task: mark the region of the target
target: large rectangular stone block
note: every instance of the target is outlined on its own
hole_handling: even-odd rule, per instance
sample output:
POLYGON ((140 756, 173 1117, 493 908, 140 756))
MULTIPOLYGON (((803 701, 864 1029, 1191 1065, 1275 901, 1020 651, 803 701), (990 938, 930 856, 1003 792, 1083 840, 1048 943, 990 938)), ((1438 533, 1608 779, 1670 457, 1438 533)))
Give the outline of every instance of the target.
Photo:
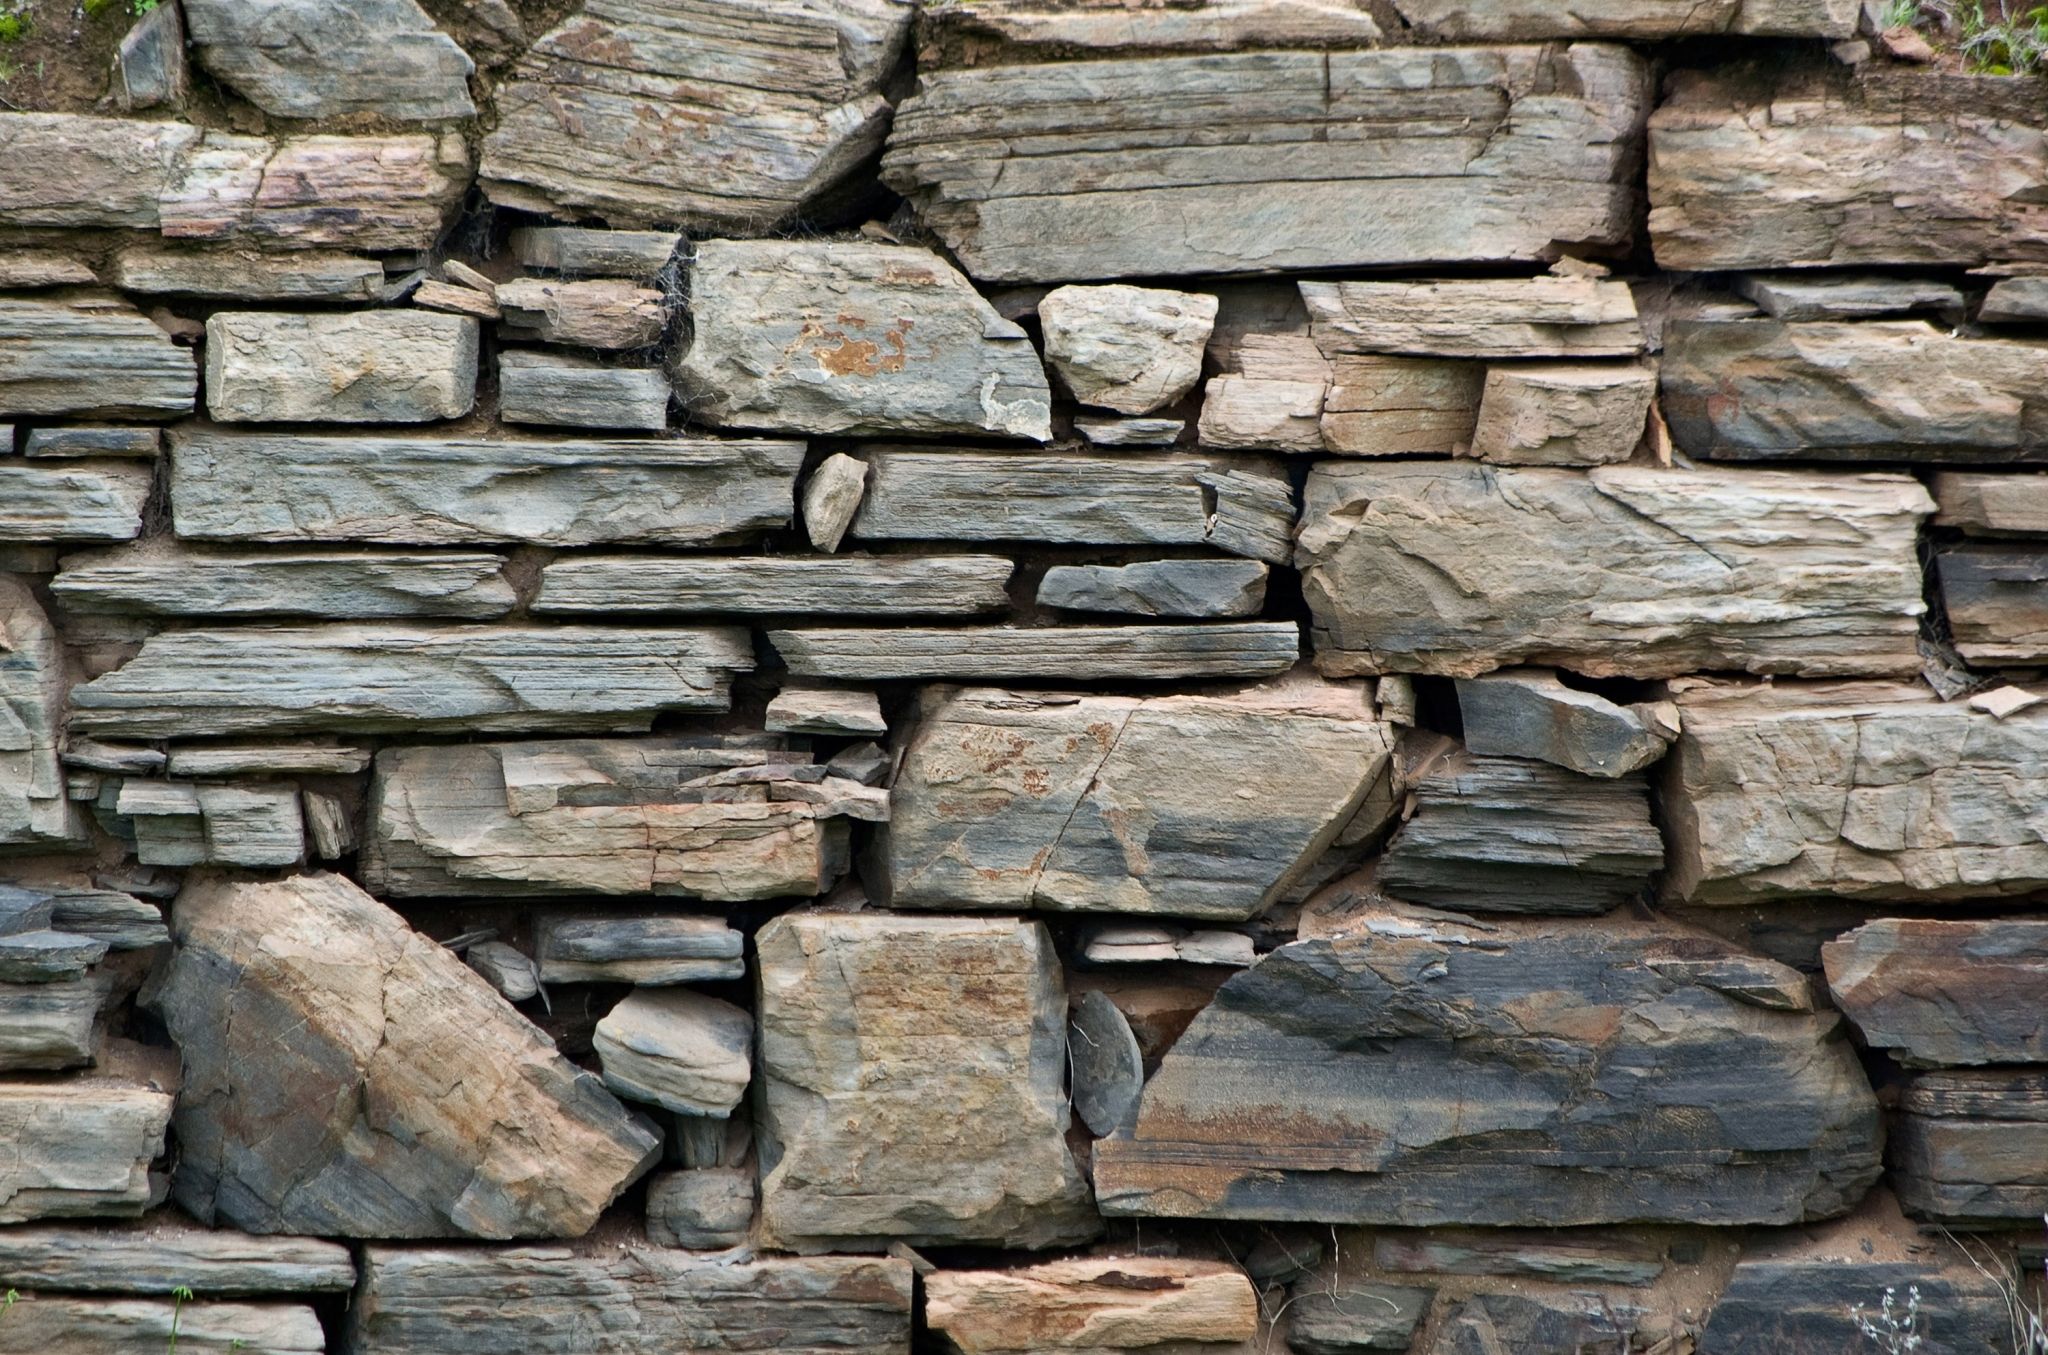
POLYGON ((339 619, 434 616, 489 620, 511 611, 517 600, 500 556, 474 553, 395 553, 264 550, 230 553, 200 548, 162 547, 65 557, 50 590, 71 613, 171 616, 308 616, 339 619))
POLYGON ((52 1081, 0 1080, 0 1138, 9 1148, 0 1158, 0 1223, 11 1224, 47 1218, 140 1215, 153 1198, 148 1168, 162 1154, 172 1110, 172 1094, 121 1077, 91 1077, 52 1081))
POLYGON ((89 296, 63 301, 0 297, 0 417, 45 415, 161 419, 176 418, 192 412, 198 384, 192 352, 175 344, 166 331, 126 303, 110 297, 89 296))
POLYGON ((417 309, 329 313, 216 312, 207 322, 206 379, 208 413, 222 422, 315 422, 414 423, 461 417, 474 403, 478 366, 479 327, 474 319, 417 309))

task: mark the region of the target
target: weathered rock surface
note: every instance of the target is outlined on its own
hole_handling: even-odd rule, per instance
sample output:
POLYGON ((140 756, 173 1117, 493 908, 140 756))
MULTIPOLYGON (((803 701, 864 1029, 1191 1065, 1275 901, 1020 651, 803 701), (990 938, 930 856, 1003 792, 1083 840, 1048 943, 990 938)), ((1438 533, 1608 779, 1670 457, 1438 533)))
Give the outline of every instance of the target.
POLYGON ((623 982, 648 986, 736 979, 744 975, 744 937, 718 917, 698 916, 617 917, 608 915, 550 914, 536 919, 535 930, 539 978, 545 982, 623 982))
POLYGON ((2048 1077, 2035 1070, 1924 1073, 1913 1078, 1906 1088, 1891 1149, 1892 1168, 1901 1206, 1911 1215, 1976 1225, 2001 1220, 2032 1223, 2048 1210, 2048 1077))
POLYGON ((1883 1048, 1907 1065, 1968 1065, 1994 1063, 2048 1063, 2048 921, 2026 919, 1950 920, 1893 918, 1875 920, 1824 945, 1821 951, 1831 995, 1872 1048, 1883 1048))
POLYGON ((85 292, 59 301, 0 296, 0 416, 51 415, 169 419, 192 412, 197 388, 197 372, 191 352, 176 345, 166 331, 121 300, 85 292))
POLYGON ((0 981, 12 984, 36 984, 75 980, 84 976, 86 970, 104 959, 109 948, 105 941, 59 930, 39 929, 0 936, 0 981))
POLYGON ((509 541, 561 546, 625 543, 707 546, 787 524, 793 512, 794 482, 804 454, 802 443, 702 438, 594 439, 353 438, 201 431, 173 435, 172 512, 177 535, 190 539, 287 542, 317 540, 433 545, 509 541))
POLYGON ((1984 298, 1978 310, 1978 321, 1986 323, 2036 323, 2048 317, 2048 277, 2035 276, 2005 277, 1994 284, 1984 298))
POLYGON ((453 120, 475 114, 467 83, 476 65, 414 0, 354 0, 345 8, 302 0, 193 0, 184 7, 197 59, 216 78, 270 114, 294 118, 331 118, 360 113, 401 121, 453 120))
POLYGON ((748 787, 697 787, 691 784, 732 769, 792 778, 816 773, 808 754, 786 752, 780 739, 710 736, 623 740, 576 740, 399 748, 380 752, 370 802, 371 837, 363 862, 364 879, 377 891, 399 897, 478 894, 488 896, 570 891, 609 894, 679 894, 722 899, 756 899, 821 893, 843 866, 846 832, 833 807, 773 799, 773 779, 748 787))
POLYGON ((81 888, 52 889, 52 923, 63 930, 106 941, 113 951, 143 949, 168 942, 168 932, 157 904, 112 890, 81 888))
POLYGON ((509 349, 499 354, 500 416, 505 422, 542 425, 658 431, 666 427, 670 388, 666 375, 658 369, 612 366, 574 356, 509 349))
POLYGON ((1366 832, 1385 823, 1394 809, 1390 729, 1376 722, 1360 690, 1310 681, 1280 683, 1227 696, 1063 697, 980 689, 929 692, 891 794, 891 821, 879 853, 887 878, 870 882, 896 907, 961 907, 1140 912, 1235 920, 1254 917, 1279 898, 1342 831, 1366 832))
POLYGON ((67 557, 50 588, 68 612, 183 616, 313 616, 339 619, 432 616, 487 619, 505 615, 518 601, 512 586, 502 577, 503 558, 490 554, 251 551, 229 554, 188 547, 67 557))
POLYGON ((1025 541, 1105 545, 1209 545, 1236 554, 1279 564, 1286 560, 1293 516, 1293 492, 1278 463, 1266 458, 1232 455, 1146 455, 1068 451, 1029 452, 935 451, 889 448, 868 451, 869 485, 852 533, 866 539, 1025 541))
POLYGON ((757 1201, 754 1174, 751 1168, 701 1168, 660 1174, 650 1180, 647 1204, 648 1239, 661 1246, 708 1250, 742 1245, 750 1231, 757 1201))
POLYGON ((367 1248, 363 1258, 364 1283, 348 1314, 348 1349, 363 1355, 443 1355, 462 1350, 519 1350, 530 1355, 583 1355, 590 1350, 592 1313, 603 1313, 605 1349, 615 1355, 672 1355, 681 1350, 719 1355, 775 1350, 781 1355, 899 1355, 909 1346, 913 1300, 910 1265, 892 1258, 709 1258, 662 1248, 630 1247, 585 1254, 562 1248, 480 1249, 367 1248))
POLYGON ((2048 846, 2032 828, 2048 746, 2048 708, 2024 711, 2000 720, 1965 703, 1938 703, 1924 687, 1872 683, 1704 688, 1679 697, 1684 722, 1661 798, 1671 854, 1666 893, 1702 904, 1735 904, 1822 894, 1876 900, 1940 902, 2029 895, 2048 888, 2048 846))
POLYGON ((0 1287, 91 1293, 166 1295, 180 1284, 203 1296, 345 1292, 355 1285, 355 1267, 346 1246, 313 1238, 260 1237, 181 1224, 173 1216, 120 1225, 60 1224, 10 1228, 0 1233, 0 1287))
POLYGON ((82 1298, 31 1293, 9 1308, 5 1340, 9 1350, 34 1351, 49 1355, 138 1355, 179 1347, 195 1355, 319 1355, 327 1349, 322 1328, 314 1309, 302 1305, 203 1301, 187 1304, 169 1297, 82 1298))
POLYGON ((1472 454, 1486 462, 1508 465, 1588 466, 1628 461, 1641 438, 1657 386, 1656 370, 1632 364, 1524 364, 1489 369, 1471 445, 1472 454))
POLYGON ((1141 1256, 1105 1256, 1055 1261, 1016 1270, 939 1270, 925 1277, 926 1323, 960 1355, 1050 1355, 1054 1352, 1083 1351, 1097 1355, 1126 1349, 1198 1355, 1205 1350, 1247 1350, 1259 1327, 1258 1303, 1252 1284, 1241 1269, 1224 1262, 1141 1256))
POLYGON ((1938 280, 1899 278, 1883 274, 1793 273, 1742 274, 1731 281, 1737 291, 1773 317, 1782 321, 1850 320, 1932 311, 1960 314, 1966 305, 1961 290, 1938 280))
POLYGON ((711 229, 770 228, 828 192, 879 148, 890 111, 879 90, 896 63, 913 15, 913 7, 888 0, 840 0, 799 7, 738 10, 701 1, 598 0, 538 39, 497 94, 500 125, 485 139, 481 173, 485 190, 498 204, 569 217, 600 215, 614 225, 678 224, 711 229))
POLYGON ((581 556, 546 566, 533 610, 540 614, 659 613, 875 615, 970 614, 1000 610, 1008 604, 1006 584, 1016 565, 1006 556, 767 557, 581 556))
POLYGON ((1091 1133, 1099 1137, 1129 1129, 1135 1122, 1144 1078, 1142 1053, 1128 1020, 1112 1000, 1099 990, 1090 990, 1075 1003, 1068 1030, 1068 1054, 1072 1100, 1075 1112, 1091 1133))
POLYGON ((1328 358, 1361 354, 1402 354, 1460 358, 1540 358, 1628 356, 1642 350, 1644 338, 1632 293, 1626 283, 1598 278, 1548 275, 1504 280, 1305 282, 1299 284, 1316 346, 1328 358))
POLYGON ((1797 973, 1703 934, 1621 917, 1603 922, 1600 946, 1587 946, 1582 924, 1519 920, 1479 924, 1434 915, 1385 912, 1357 918, 1349 935, 1286 945, 1228 981, 1148 1082, 1134 1137, 1095 1144, 1095 1179, 1101 1206, 1109 1214, 1345 1222, 1557 1226, 1619 1221, 1792 1222, 1846 1211, 1878 1175, 1879 1123, 1874 1097, 1833 1016, 1753 996, 1805 991, 1797 973))
POLYGON ((1326 380, 1243 375, 1223 375, 1212 378, 1205 387, 1198 429, 1198 443, 1208 448, 1257 450, 1287 453, 1313 453, 1324 449, 1322 422, 1329 387, 1326 380))
POLYGON ((1552 671, 1533 669, 1503 669, 1479 678, 1458 678, 1456 685, 1465 746, 1475 754, 1539 759, 1591 777, 1619 777, 1660 760, 1678 732, 1676 707, 1668 703, 1637 703, 1624 706, 1592 692, 1567 687, 1552 671))
POLYGON ((1287 1307, 1289 1349, 1301 1355, 1356 1355, 1366 1351, 1409 1351, 1415 1330, 1426 1314, 1436 1291, 1430 1288, 1378 1284, 1348 1285, 1341 1289, 1315 1287, 1311 1280, 1297 1285, 1287 1307))
POLYGON ((153 1200, 148 1167, 165 1149, 165 1132, 172 1115, 172 1094, 127 1078, 97 1077, 54 1081, 0 1080, 0 1139, 9 1149, 0 1160, 0 1223, 13 1224, 48 1218, 140 1215, 153 1200))
POLYGON ((833 737, 863 737, 885 735, 888 729, 877 696, 871 691, 796 688, 784 690, 771 700, 766 710, 765 727, 769 732, 822 735, 833 737))
POLYGON ((1382 1234, 1374 1239, 1371 1256, 1376 1267, 1397 1272, 1472 1275, 1519 1275, 1576 1284, 1615 1284, 1639 1286, 1653 1282, 1665 1269, 1664 1257, 1654 1249, 1597 1234, 1558 1241, 1553 1234, 1487 1231, 1382 1234))
POLYGON ((519 227, 510 232, 509 244, 515 259, 528 268, 575 277, 618 277, 644 282, 653 281, 668 265, 683 237, 677 232, 612 230, 569 227, 519 227))
POLYGON ((1609 38, 1657 39, 1727 33, 1731 34, 1842 39, 1856 34, 1859 9, 1851 0, 1712 0, 1704 4, 1681 0, 1583 0, 1567 8, 1537 0, 1394 0, 1396 10, 1410 26, 1436 39, 1454 41, 1525 41, 1546 39, 1609 38))
POLYGON ((1172 559, 1124 565, 1062 565, 1047 569, 1036 594, 1039 605, 1075 610, 1149 616, 1208 618, 1256 616, 1263 606, 1270 569, 1263 563, 1247 560, 1172 559))
POLYGON ((1791 323, 1767 319, 1675 320, 1666 327, 1662 406, 1679 447, 1695 455, 1740 460, 1788 459, 2013 461, 2034 458, 2048 442, 2040 412, 2048 340, 1964 337, 1920 320, 1791 323))
POLYGON ((1137 447, 1171 446, 1179 439, 1186 426, 1185 420, 1170 418, 1113 418, 1078 415, 1073 420, 1074 429, 1089 443, 1096 446, 1137 447))
POLYGON ((770 630, 767 638, 792 675, 846 681, 953 679, 972 681, 1150 681, 1195 678, 1258 678, 1286 672, 1299 658, 1299 637, 1294 622, 1238 622, 1197 625, 1064 626, 1032 629, 1004 627, 770 630))
MULTIPOLYGON (((86 1066, 94 1060, 99 1040, 100 1012, 107 1005, 111 986, 97 975, 54 981, 18 982, 0 981, 0 1071, 42 1071, 86 1066)), ((28 938, 49 936, 48 932, 29 932, 28 938)), ((0 948, 20 937, 0 938, 0 948)))
POLYGON ((0 153, 11 163, 61 166, 61 172, 17 177, 0 186, 0 225, 156 230, 167 238, 215 241, 237 239, 295 250, 323 246, 380 250, 431 248, 468 186, 471 166, 464 142, 458 135, 310 136, 279 139, 233 135, 176 122, 113 119, 58 113, 21 113, 0 120, 0 153))
POLYGON ((132 830, 137 858, 142 864, 182 867, 210 864, 281 868, 298 863, 304 853, 304 827, 299 793, 293 784, 214 785, 128 779, 121 783, 113 808, 132 830))
POLYGON ((1080 953, 1091 964, 1140 964, 1165 962, 1243 967, 1255 962, 1256 952, 1252 937, 1241 932, 1173 926, 1112 924, 1096 927, 1088 933, 1080 953))
POLYGON ((1629 188, 1650 94, 1645 63, 1624 48, 1579 46, 1276 52, 1181 56, 930 72, 897 113, 882 172, 978 278, 1027 281, 1553 257, 1567 244, 1617 244, 1629 236, 1629 188), (1414 118, 1418 98, 1444 115, 1414 118))
POLYGON ((2048 656, 2048 550, 1988 542, 1968 542, 1940 549, 1935 563, 1955 651, 1972 664, 1986 666, 2032 664, 2048 656))
POLYGON ((659 1140, 454 955, 409 928, 401 918, 338 875, 309 875, 268 883, 196 882, 182 890, 171 917, 176 949, 157 1005, 182 1054, 186 1075, 175 1122, 181 1154, 173 1183, 177 1201, 205 1223, 220 1219, 249 1231, 370 1237, 577 1236, 658 1154, 659 1140))
POLYGON ((72 690, 73 727, 120 736, 152 738, 316 731, 422 731, 619 730, 645 728, 663 711, 717 711, 730 705, 729 681, 754 662, 746 633, 730 629, 639 629, 505 625, 437 628, 391 623, 173 631, 151 636, 127 665, 72 690))
POLYGON ((920 14, 919 63, 922 68, 989 65, 1054 56, 1233 51, 1246 48, 1374 46, 1384 34, 1368 11, 1334 0, 1202 0, 1182 7, 1132 10, 1119 4, 1070 6, 1038 0, 965 0, 920 14))
POLYGON ((1547 663, 1595 676, 1661 677, 1701 668, 1804 675, 1916 673, 1916 621, 1924 610, 1914 536, 1933 504, 1916 480, 1894 475, 1597 467, 1587 472, 1469 465, 1319 463, 1309 474, 1297 558, 1313 617, 1318 666, 1331 675, 1412 672, 1468 677, 1518 663, 1547 663))
POLYGON ((1938 506, 1934 525, 1954 527, 1971 536, 2006 536, 2048 534, 2048 475, 2024 473, 1982 473, 1944 470, 1933 477, 1933 487, 1938 506))
POLYGON ((2024 90, 1986 78, 1878 63, 1853 76, 1835 66, 1758 65, 1682 74, 1649 122, 1649 229, 1658 265, 1668 269, 1706 270, 1883 264, 1980 264, 1989 260, 2048 260, 2048 224, 2019 183, 2048 178, 2043 110, 2024 90))
POLYGON ((751 1075, 752 1019, 746 1011, 722 1000, 684 989, 638 990, 621 1001, 597 1023, 593 1041, 607 1087, 625 1099, 651 1103, 681 1114, 720 1117, 729 1116, 745 1094, 751 1075))
POLYGON ((912 1244, 982 1242, 1029 1249, 1080 1242, 1100 1229, 1085 1179, 1065 1144, 1070 1113, 1063 1093, 1066 1009, 1058 961, 1043 925, 1020 920, 793 913, 772 919, 757 935, 760 1090, 756 1108, 762 1167, 762 1232, 767 1243, 803 1251, 879 1247, 892 1238, 912 1244))
POLYGON ((507 943, 496 941, 485 941, 468 946, 462 953, 464 962, 510 1002, 519 1003, 536 997, 540 993, 541 980, 537 965, 525 953, 507 943))
POLYGON ((1078 402, 1131 415, 1144 415, 1178 401, 1193 388, 1201 373, 1203 354, 1218 311, 1217 299, 1210 295, 1115 284, 1095 287, 1062 286, 1046 295, 1037 306, 1048 358, 1078 402))
POLYGON ((22 451, 26 457, 63 458, 127 457, 153 459, 161 453, 162 430, 154 427, 134 427, 75 425, 31 429, 23 440, 22 451))
POLYGON ((159 6, 143 15, 123 38, 116 52, 109 94, 123 112, 167 106, 181 107, 190 94, 190 75, 186 49, 186 31, 179 5, 159 6))
POLYGON ((207 321, 206 382, 208 412, 221 422, 300 422, 416 423, 455 418, 467 413, 474 402, 478 359, 478 327, 474 319, 416 310, 391 309, 326 315, 254 312, 217 312, 207 321))
POLYGON ((150 466, 116 462, 9 463, 0 459, 0 542, 83 541, 130 541, 142 532, 141 516, 152 486, 153 473, 150 466))
POLYGON ((636 349, 659 342, 668 317, 661 292, 625 280, 607 279, 579 281, 521 278, 496 285, 495 297, 505 321, 501 331, 506 337, 605 350, 636 349))
POLYGON ((1416 777, 1410 789, 1415 811, 1393 839, 1381 861, 1378 882, 1390 896, 1463 912, 1602 913, 1643 895, 1664 860, 1663 844, 1651 815, 1648 781, 1637 773, 1609 779, 1588 777, 1544 762, 1467 754, 1446 759, 1416 777))
POLYGON ((179 295, 254 300, 375 302, 381 298, 387 285, 384 267, 375 259, 336 250, 297 250, 268 254, 252 248, 232 246, 214 248, 145 240, 123 246, 109 261, 109 281, 124 291, 149 295, 179 295))
MULTIPOLYGON (((80 838, 82 827, 66 797, 65 773, 59 758, 65 713, 67 675, 61 640, 24 581, 0 574, 0 847, 58 844, 80 838)), ((0 495, 5 492, 4 468, 0 468, 0 495)))
POLYGON ((1323 403, 1319 431, 1322 447, 1339 454, 1369 456, 1415 453, 1449 454, 1471 446, 1487 372, 1482 364, 1468 361, 1349 353, 1330 361, 1331 382, 1323 403))
POLYGON ((370 749, 311 742, 280 742, 176 748, 169 754, 168 769, 173 776, 203 777, 242 775, 355 775, 369 768, 372 755, 370 749))
POLYGON ((864 496, 868 469, 866 463, 844 453, 832 453, 806 479, 802 497, 802 517, 807 537, 815 549, 828 553, 836 551, 852 523, 864 496))
POLYGON ((694 415, 718 426, 823 434, 986 435, 1047 441, 1050 437, 1050 394, 1043 368, 1023 328, 1001 317, 945 260, 922 248, 863 243, 710 240, 698 243, 689 276, 694 339, 672 362, 678 391, 694 415))

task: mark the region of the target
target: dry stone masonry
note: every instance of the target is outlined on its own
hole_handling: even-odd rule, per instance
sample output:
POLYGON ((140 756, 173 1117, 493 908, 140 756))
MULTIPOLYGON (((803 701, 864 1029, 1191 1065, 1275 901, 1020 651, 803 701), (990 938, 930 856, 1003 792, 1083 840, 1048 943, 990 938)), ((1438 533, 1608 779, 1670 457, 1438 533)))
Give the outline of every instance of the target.
POLYGON ((2048 88, 1957 49, 1929 4, 1795 0, 0 0, 0 1104, 0 1355, 1905 1355, 2041 1355, 2048 1295, 2048 88))

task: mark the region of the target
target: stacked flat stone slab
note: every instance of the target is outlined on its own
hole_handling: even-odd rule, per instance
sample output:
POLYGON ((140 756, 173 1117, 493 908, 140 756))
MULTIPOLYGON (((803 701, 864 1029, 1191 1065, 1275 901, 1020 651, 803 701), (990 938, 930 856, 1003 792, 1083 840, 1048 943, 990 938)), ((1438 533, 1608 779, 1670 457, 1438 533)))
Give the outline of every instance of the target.
POLYGON ((478 356, 478 332, 475 320, 420 311, 387 310, 330 316, 222 311, 208 320, 206 384, 209 414, 221 422, 319 422, 418 423, 460 417, 474 402, 478 356))
POLYGON ((397 120, 451 120, 474 115, 467 82, 475 63, 411 0, 377 0, 336 12, 316 5, 254 3, 250 0, 196 0, 186 14, 199 62, 220 80, 268 112, 295 118, 322 118, 363 112, 397 120))
POLYGON ((124 302, 101 297, 48 301, 0 297, 0 416, 51 415, 169 419, 192 412, 197 384, 192 354, 176 346, 168 333, 124 302))

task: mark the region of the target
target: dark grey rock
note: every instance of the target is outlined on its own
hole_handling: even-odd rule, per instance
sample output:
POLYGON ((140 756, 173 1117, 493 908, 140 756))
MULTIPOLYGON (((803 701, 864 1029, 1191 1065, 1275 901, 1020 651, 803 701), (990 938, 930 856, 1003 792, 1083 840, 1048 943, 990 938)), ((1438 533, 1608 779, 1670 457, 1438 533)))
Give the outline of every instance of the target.
POLYGON ((1541 760, 1593 777, 1618 777, 1645 767, 1661 758, 1678 732, 1676 707, 1651 704, 1621 705, 1596 694, 1568 687, 1550 670, 1504 669, 1481 677, 1456 680, 1464 743, 1472 753, 1541 760))
POLYGON ((79 425, 43 427, 29 430, 23 444, 23 454, 29 457, 68 458, 129 457, 152 459, 159 456, 163 434, 158 428, 79 425))
POLYGON ((744 975, 744 937, 718 917, 673 915, 635 917, 604 914, 553 914, 542 914, 535 919, 536 956, 542 982, 624 982, 650 986, 736 979, 744 975))
POLYGON ((1893 1177, 1901 1205, 1911 1215, 1959 1225, 1983 1226, 2003 1221, 2033 1225, 2048 1213, 2048 1075, 2036 1069, 1922 1072, 1907 1084, 1891 1149, 1893 1177))
POLYGON ((1434 1299, 1434 1288, 1381 1284, 1345 1284, 1340 1290, 1325 1281, 1310 1279, 1296 1284, 1287 1306, 1287 1347, 1301 1355, 1353 1355, 1357 1352, 1408 1351, 1416 1328, 1434 1299))
POLYGON ((1257 615, 1263 606, 1269 567, 1252 560, 1187 560, 1152 561, 1119 566, 1097 565, 1053 566, 1042 578, 1036 598, 1040 605, 1074 610, 1174 617, 1244 617, 1257 615))
POLYGON ((1075 1006, 1068 1030, 1068 1048, 1074 1108, 1091 1132, 1100 1137, 1126 1130, 1135 1124, 1144 1078, 1142 1055, 1129 1023, 1114 1003, 1099 990, 1089 990, 1075 1006))
POLYGON ((666 427, 670 388, 667 376, 660 369, 605 365, 595 360, 571 355, 508 350, 499 354, 500 417, 509 423, 654 431, 666 427))
POLYGON ((364 113, 399 121, 430 121, 466 118, 476 113, 467 85, 476 65, 414 0, 355 0, 343 7, 308 0, 184 0, 197 59, 220 81, 265 111, 281 117, 317 119, 364 113))
POLYGON ((702 1249, 728 1248, 744 1243, 752 1224, 755 1208, 755 1178, 751 1168, 702 1168, 658 1174, 649 1181, 647 1205, 647 1228, 649 1240, 663 1246, 702 1249))

